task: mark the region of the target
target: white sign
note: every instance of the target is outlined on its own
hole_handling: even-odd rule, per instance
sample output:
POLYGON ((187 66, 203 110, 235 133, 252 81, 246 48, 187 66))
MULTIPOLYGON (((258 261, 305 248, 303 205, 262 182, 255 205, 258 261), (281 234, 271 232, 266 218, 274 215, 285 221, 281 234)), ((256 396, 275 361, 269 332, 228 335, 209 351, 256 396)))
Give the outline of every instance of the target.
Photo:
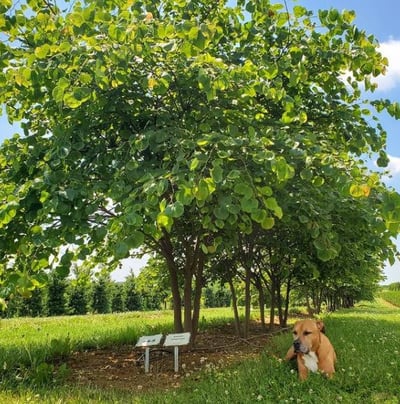
POLYGON ((155 335, 149 336, 144 336, 140 337, 138 341, 135 346, 138 347, 146 347, 150 346, 159 345, 163 336, 163 334, 159 334, 155 335))
POLYGON ((184 333, 170 334, 166 336, 165 343, 164 341, 164 346, 175 346, 188 345, 190 341, 191 332, 186 332, 184 333))

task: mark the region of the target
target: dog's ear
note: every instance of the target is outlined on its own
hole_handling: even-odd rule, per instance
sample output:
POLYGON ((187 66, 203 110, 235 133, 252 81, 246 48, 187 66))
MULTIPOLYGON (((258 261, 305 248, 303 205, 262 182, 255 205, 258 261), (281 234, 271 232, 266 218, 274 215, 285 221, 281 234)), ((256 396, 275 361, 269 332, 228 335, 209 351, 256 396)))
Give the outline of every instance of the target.
POLYGON ((318 320, 317 322, 316 320, 317 327, 320 331, 321 332, 325 334, 325 327, 324 323, 320 320, 318 320))

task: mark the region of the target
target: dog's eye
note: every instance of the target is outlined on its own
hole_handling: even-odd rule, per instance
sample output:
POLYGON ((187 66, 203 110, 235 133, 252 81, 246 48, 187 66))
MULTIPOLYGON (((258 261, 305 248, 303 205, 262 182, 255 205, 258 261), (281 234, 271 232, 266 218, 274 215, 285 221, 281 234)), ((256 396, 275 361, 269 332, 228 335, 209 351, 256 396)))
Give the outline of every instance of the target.
POLYGON ((304 331, 303 335, 304 334, 306 336, 312 334, 312 332, 308 331, 304 331))
POLYGON ((297 331, 293 331, 293 335, 297 335, 297 331))

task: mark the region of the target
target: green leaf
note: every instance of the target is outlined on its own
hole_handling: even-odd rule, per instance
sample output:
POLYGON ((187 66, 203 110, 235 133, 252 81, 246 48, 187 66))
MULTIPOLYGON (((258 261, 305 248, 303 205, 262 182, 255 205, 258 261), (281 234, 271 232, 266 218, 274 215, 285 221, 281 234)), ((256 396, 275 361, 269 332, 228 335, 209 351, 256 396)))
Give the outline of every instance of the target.
POLYGON ((272 229, 274 227, 275 223, 275 221, 273 217, 267 217, 263 219, 261 223, 261 227, 266 230, 272 229))
POLYGON ((138 224, 141 224, 143 220, 141 216, 135 212, 129 212, 125 217, 125 223, 131 226, 134 226, 138 224))
POLYGON ((301 124, 303 124, 307 122, 308 118, 307 113, 303 111, 301 111, 298 116, 298 119, 301 124))
POLYGON ((283 214, 281 207, 278 204, 275 198, 269 197, 265 202, 266 207, 274 212, 274 213, 278 218, 282 218, 283 214))
POLYGON ((77 100, 85 101, 89 99, 92 93, 91 88, 87 87, 78 87, 80 88, 75 88, 73 92, 74 96, 77 100))
POLYGON ((250 197, 253 195, 253 191, 252 187, 251 187, 245 183, 239 183, 234 186, 234 190, 237 194, 244 195, 248 197, 250 197))
POLYGON ((378 156, 377 163, 378 167, 387 167, 390 161, 386 153, 382 150, 379 153, 379 158, 378 156))
POLYGON ((293 177, 294 173, 294 172, 293 168, 289 165, 287 163, 285 159, 283 158, 277 158, 271 162, 272 170, 277 176, 278 180, 281 181, 285 181, 293 177))
POLYGON ((32 234, 41 234, 42 232, 42 227, 38 225, 34 225, 36 226, 33 226, 31 230, 32 234))
POLYGON ((241 172, 239 170, 233 169, 235 170, 231 170, 228 174, 227 178, 230 180, 235 180, 241 177, 241 172))
POLYGON ((66 53, 70 52, 71 48, 71 44, 68 42, 62 42, 58 47, 58 51, 61 53, 66 53))
POLYGON ((215 183, 219 183, 223 181, 223 170, 220 165, 215 165, 211 170, 211 175, 215 183))
POLYGON ((266 78, 270 80, 274 79, 277 75, 278 75, 279 71, 278 65, 274 63, 275 64, 269 64, 264 71, 266 78))
POLYGON ((286 124, 290 124, 291 123, 295 120, 296 116, 296 113, 293 111, 285 111, 282 115, 281 119, 282 123, 286 124))
POLYGON ((258 192, 262 195, 265 196, 270 196, 274 193, 273 192, 271 188, 272 187, 266 186, 262 186, 264 187, 257 187, 258 192))
POLYGON ((313 241, 313 243, 316 249, 321 250, 326 250, 329 248, 330 244, 325 236, 320 236, 313 241))
POLYGON ((203 147, 209 144, 210 142, 209 140, 203 139, 198 141, 197 140, 197 144, 199 147, 203 147))
POLYGON ((368 197, 370 192, 370 187, 366 184, 359 185, 357 184, 352 184, 350 188, 350 195, 353 197, 357 198, 364 197, 368 197))
POLYGON ((35 56, 39 59, 45 59, 48 55, 50 52, 50 45, 46 44, 43 45, 38 47, 36 47, 34 52, 35 56))
POLYGON ((192 201, 194 199, 194 195, 192 193, 192 189, 184 186, 176 192, 176 200, 180 202, 183 205, 189 205, 192 201))
POLYGON ((76 88, 71 92, 65 94, 63 99, 66 106, 67 106, 74 109, 79 107, 80 106, 85 102, 90 99, 91 95, 91 89, 87 87, 79 87, 81 88, 76 88))
POLYGON ((54 99, 57 103, 62 103, 63 101, 65 91, 70 85, 70 81, 68 80, 64 77, 61 77, 54 88, 52 92, 52 95, 54 99))
POLYGON ((333 22, 335 22, 339 19, 340 15, 338 10, 336 9, 330 9, 328 13, 328 19, 333 22))
POLYGON ((309 222, 309 218, 307 216, 303 215, 299 215, 299 217, 298 218, 300 223, 305 224, 309 222))
POLYGON ((0 13, 4 13, 10 8, 11 8, 13 2, 11 1, 13 0, 0 0, 0 13))
POLYGON ((105 239, 105 238, 107 234, 107 229, 104 227, 98 227, 100 228, 96 228, 92 236, 94 242, 99 242, 105 239))
POLYGON ((398 102, 393 102, 389 104, 387 108, 388 113, 393 117, 397 119, 400 119, 400 103, 398 102))
POLYGON ((197 200, 201 201, 205 201, 208 197, 210 194, 210 192, 208 184, 206 180, 202 179, 201 179, 196 189, 195 190, 195 196, 197 200))
POLYGON ((258 207, 258 203, 257 199, 250 199, 246 197, 240 200, 241 207, 244 212, 250 213, 257 209, 258 207))
POLYGON ((125 241, 121 241, 116 243, 114 253, 115 258, 120 259, 127 258, 129 255, 129 247, 125 241))
POLYGON ((208 247, 203 243, 201 243, 200 246, 201 246, 201 250, 202 250, 204 254, 208 254, 208 247))
POLYGON ((261 209, 256 209, 251 212, 251 217, 255 222, 260 223, 267 218, 267 213, 265 210, 261 209))
POLYGON ((135 249, 140 247, 144 242, 144 235, 142 232, 138 231, 134 231, 129 235, 131 236, 127 237, 124 241, 127 245, 129 249, 135 249))
POLYGON ((301 179, 309 181, 312 179, 313 175, 313 174, 312 170, 308 169, 303 169, 300 173, 300 175, 301 179))
POLYGON ((190 171, 194 171, 199 165, 200 161, 197 157, 193 159, 190 163, 190 171))
POLYGON ((70 273, 70 266, 62 265, 60 265, 56 267, 56 271, 57 275, 61 278, 67 278, 67 277, 70 273))
POLYGON ((184 211, 184 205, 179 201, 174 202, 176 203, 171 204, 166 207, 165 212, 166 214, 172 216, 173 218, 177 218, 183 215, 184 211))
POLYGON ((83 101, 76 99, 72 93, 67 93, 69 94, 65 94, 63 100, 66 106, 67 106, 73 109, 78 108, 81 104, 82 106, 83 101))
POLYGON ((319 176, 315 176, 312 180, 312 184, 317 187, 318 187, 322 186, 325 182, 325 179, 324 178, 319 176))
POLYGON ((253 2, 249 1, 248 3, 247 1, 246 8, 245 6, 246 11, 250 13, 254 13, 255 9, 256 10, 255 6, 253 2))
POLYGON ((84 22, 84 18, 81 13, 75 12, 72 13, 68 15, 68 19, 74 26, 78 27, 78 28, 82 26, 84 22))
POLYGON ((221 220, 225 220, 228 218, 229 214, 229 212, 226 207, 221 205, 221 206, 216 207, 213 212, 216 217, 221 220))
POLYGON ((293 7, 293 11, 296 18, 299 18, 307 14, 307 9, 302 6, 296 5, 293 7))
POLYGON ((343 19, 346 23, 351 24, 356 16, 354 11, 352 10, 344 10, 342 14, 343 18, 343 19))
POLYGON ((157 217, 157 224, 160 228, 164 228, 169 232, 170 232, 173 224, 173 220, 172 217, 168 216, 165 212, 161 212, 157 217))
POLYGON ((108 34, 110 38, 116 41, 120 42, 124 40, 126 36, 126 32, 115 24, 111 24, 108 28, 108 34))
POLYGON ((332 259, 331 254, 329 250, 320 249, 318 250, 317 251, 317 256, 321 261, 326 262, 332 259))
MULTIPOLYGON (((74 253, 71 252, 67 250, 63 255, 61 258, 60 263, 63 265, 70 265, 74 257, 74 253)), ((47 259, 43 267, 46 267, 48 263, 47 264, 47 259)))

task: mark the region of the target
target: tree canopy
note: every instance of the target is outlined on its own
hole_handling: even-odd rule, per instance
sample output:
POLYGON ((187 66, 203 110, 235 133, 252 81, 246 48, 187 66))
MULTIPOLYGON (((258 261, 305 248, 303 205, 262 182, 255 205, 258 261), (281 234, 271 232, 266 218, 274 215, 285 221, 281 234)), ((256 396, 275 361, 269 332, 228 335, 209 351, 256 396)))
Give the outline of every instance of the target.
POLYGON ((376 39, 353 25, 354 11, 321 10, 317 17, 299 4, 289 10, 286 5, 263 0, 238 0, 234 7, 221 1, 145 0, 141 1, 91 0, 57 5, 56 1, 32 0, 23 3, 1 0, 0 103, 4 105, 10 122, 21 122, 24 133, 2 143, 0 158, 0 267, 4 293, 18 290, 24 294, 45 280, 49 267, 66 276, 73 261, 86 260, 112 268, 138 248, 159 252, 166 260, 174 301, 176 331, 196 329, 200 289, 204 284, 204 269, 210 257, 229 252, 238 245, 239 234, 252 235, 256 228, 263 230, 266 240, 278 223, 301 234, 306 247, 301 251, 317 263, 332 261, 360 239, 364 254, 374 255, 373 264, 378 271, 385 259, 394 259, 395 250, 390 238, 398 233, 400 221, 400 195, 384 186, 378 174, 367 171, 363 159, 377 153, 379 165, 386 166, 385 133, 375 113, 384 110, 399 119, 400 105, 386 100, 364 99, 364 93, 374 91, 373 77, 384 73, 388 61, 380 55, 376 39), (183 304, 185 309, 183 322, 179 312, 183 304))

